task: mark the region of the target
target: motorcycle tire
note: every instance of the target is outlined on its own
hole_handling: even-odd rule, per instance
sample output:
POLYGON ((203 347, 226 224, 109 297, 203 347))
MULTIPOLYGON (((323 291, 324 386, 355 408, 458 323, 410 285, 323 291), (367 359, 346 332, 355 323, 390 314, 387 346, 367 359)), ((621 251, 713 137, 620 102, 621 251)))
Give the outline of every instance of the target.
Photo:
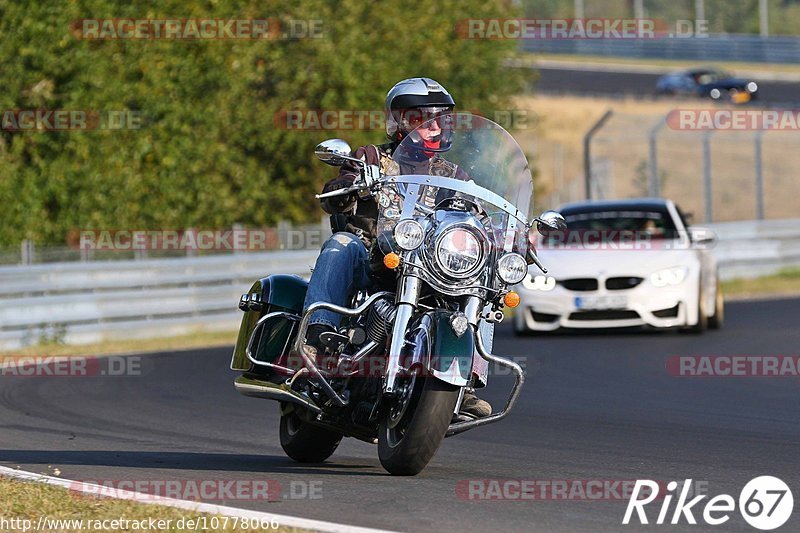
POLYGON ((459 393, 459 388, 431 377, 415 377, 410 395, 409 402, 397 420, 392 419, 391 413, 385 413, 379 425, 378 444, 379 459, 383 467, 392 475, 411 476, 416 475, 424 469, 440 446, 451 421, 459 393))
POLYGON ((285 453, 293 460, 304 463, 317 463, 325 461, 332 455, 344 437, 340 434, 312 424, 305 421, 298 415, 296 410, 281 415, 279 432, 280 436, 280 443, 285 453))

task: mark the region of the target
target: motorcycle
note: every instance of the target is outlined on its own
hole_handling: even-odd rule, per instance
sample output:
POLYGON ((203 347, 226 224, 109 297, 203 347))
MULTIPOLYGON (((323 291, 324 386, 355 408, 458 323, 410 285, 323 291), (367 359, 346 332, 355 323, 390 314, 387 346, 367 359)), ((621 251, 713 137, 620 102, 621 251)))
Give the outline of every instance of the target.
POLYGON ((230 367, 241 374, 233 381, 237 391, 246 396, 275 400, 280 403, 280 442, 288 457, 301 462, 321 462, 329 458, 346 435, 377 445, 381 465, 393 475, 416 475, 424 469, 445 438, 504 419, 514 406, 524 381, 523 369, 510 359, 491 355, 493 326, 503 320, 503 310, 520 302, 512 287, 523 280, 533 263, 545 272, 531 244, 534 227, 541 233, 564 230, 564 218, 553 210, 529 220, 534 186, 526 156, 511 135, 496 123, 468 113, 453 113, 438 118, 442 132, 438 148, 422 143, 423 123, 402 141, 386 164, 370 165, 352 156, 348 143, 336 138, 318 144, 315 155, 330 166, 352 165, 360 174, 351 187, 316 196, 320 198, 354 194, 374 198, 378 209, 376 242, 371 249, 373 288, 354 294, 350 308, 319 301, 302 310, 308 283, 300 277, 276 274, 257 280, 238 303, 244 313, 230 367), (473 365, 481 360, 509 370, 516 379, 502 410, 476 419, 458 414, 465 390, 474 385, 473 365), (340 330, 321 335, 326 351, 317 354, 304 343, 311 313, 325 309, 344 316, 340 330))

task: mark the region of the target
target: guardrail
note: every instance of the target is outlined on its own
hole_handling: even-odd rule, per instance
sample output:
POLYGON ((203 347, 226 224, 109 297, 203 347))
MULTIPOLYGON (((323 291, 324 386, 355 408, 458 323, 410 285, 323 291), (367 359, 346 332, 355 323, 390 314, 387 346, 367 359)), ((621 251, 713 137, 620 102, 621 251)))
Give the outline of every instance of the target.
POLYGON ((704 61, 729 61, 763 63, 800 63, 800 38, 791 36, 760 37, 756 35, 738 34, 727 34, 684 38, 636 39, 524 39, 521 46, 524 51, 543 53, 608 56, 635 58, 704 61))
POLYGON ((163 337, 210 330, 230 330, 236 327, 240 318, 237 303, 242 293, 247 291, 254 280, 271 273, 295 274, 307 278, 318 251, 290 251, 238 254, 193 258, 78 263, 57 263, 0 268, 0 348, 9 349, 48 341, 82 344, 107 340, 163 337))
MULTIPOLYGON (((208 330, 231 330, 237 327, 241 315, 237 307, 239 298, 257 278, 274 273, 296 274, 307 278, 317 255, 317 250, 300 250, 187 258, 47 264, 0 267, 0 348, 9 350, 46 341, 79 344, 114 339, 129 339, 170 336, 208 330)), ((754 277, 774 273, 783 268, 800 265, 800 219, 719 223, 708 225, 718 236, 712 252, 719 258, 721 278, 754 277)))

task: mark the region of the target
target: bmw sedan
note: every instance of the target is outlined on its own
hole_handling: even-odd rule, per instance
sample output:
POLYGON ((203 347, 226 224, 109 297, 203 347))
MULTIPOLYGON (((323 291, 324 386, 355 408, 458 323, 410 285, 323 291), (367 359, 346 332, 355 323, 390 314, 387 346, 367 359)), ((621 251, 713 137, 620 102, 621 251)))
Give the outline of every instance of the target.
POLYGON ((568 224, 565 232, 552 232, 537 241, 537 253, 549 273, 545 274, 532 265, 527 277, 516 289, 522 298, 513 318, 515 332, 550 331, 560 328, 601 328, 647 326, 701 332, 707 327, 720 328, 723 322, 724 306, 715 260, 709 250, 715 240, 709 229, 689 227, 683 214, 672 201, 658 198, 644 198, 627 200, 591 201, 568 204, 560 209, 568 224))

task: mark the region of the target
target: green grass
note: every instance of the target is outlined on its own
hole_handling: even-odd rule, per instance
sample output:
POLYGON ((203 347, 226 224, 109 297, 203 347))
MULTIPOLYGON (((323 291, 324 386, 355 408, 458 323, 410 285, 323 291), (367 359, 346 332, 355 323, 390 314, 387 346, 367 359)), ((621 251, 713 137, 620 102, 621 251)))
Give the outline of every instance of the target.
MULTIPOLYGON (((84 520, 83 531, 91 530, 86 520, 111 520, 126 519, 131 521, 164 520, 163 526, 170 520, 169 526, 158 531, 178 532, 183 531, 194 531, 195 528, 179 527, 179 524, 185 526, 188 520, 196 520, 200 517, 204 517, 210 530, 214 516, 168 507, 107 498, 100 498, 89 496, 60 487, 32 482, 24 482, 0 476, 0 519, 8 521, 16 519, 23 520, 30 520, 29 531, 34 530, 41 516, 53 520, 84 520)), ((233 528, 234 518, 227 518, 229 527, 212 529, 217 531, 244 532, 262 531, 257 528, 246 529, 239 527, 233 528)), ((47 531, 82 531, 74 523, 57 529, 51 522, 47 531)), ((107 529, 118 531, 152 531, 145 521, 143 529, 134 527, 107 529)), ((10 522, 3 531, 22 531, 23 524, 10 522)), ((292 528, 279 527, 269 531, 288 532, 298 532, 303 530, 292 528)), ((225 523, 226 517, 216 517, 221 525, 225 523)))
POLYGON ((735 279, 723 282, 722 285, 723 293, 727 296, 736 296, 743 297, 769 295, 800 295, 800 268, 787 268, 774 275, 751 279, 735 279))
POLYGON ((118 340, 110 340, 98 343, 82 345, 72 345, 57 343, 46 343, 13 350, 0 350, 0 358, 5 358, 19 356, 77 356, 90 355, 97 356, 130 353, 136 353, 153 352, 222 346, 231 346, 236 343, 237 331, 199 331, 191 334, 169 337, 146 339, 118 340))

